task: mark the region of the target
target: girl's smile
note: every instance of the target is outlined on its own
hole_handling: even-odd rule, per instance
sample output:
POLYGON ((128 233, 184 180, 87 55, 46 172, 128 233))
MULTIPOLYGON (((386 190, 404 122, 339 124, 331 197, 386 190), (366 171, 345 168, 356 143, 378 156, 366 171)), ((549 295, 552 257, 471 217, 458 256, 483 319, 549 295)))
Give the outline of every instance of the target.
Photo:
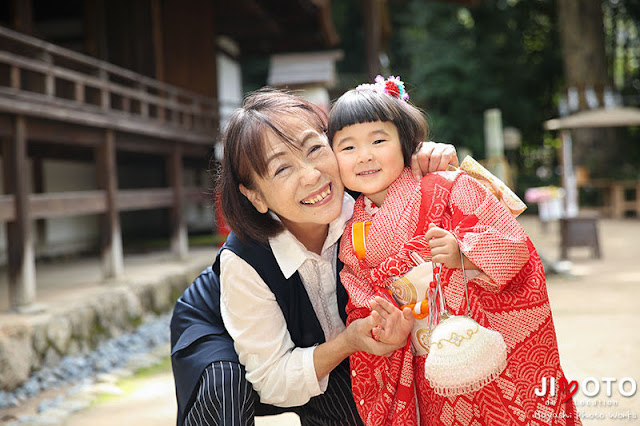
POLYGON ((374 121, 355 124, 343 128, 335 133, 333 140, 333 147, 338 163, 343 184, 348 188, 354 191, 361 192, 377 205, 381 205, 386 195, 387 189, 400 175, 405 167, 402 147, 396 126, 391 122, 374 121))
POLYGON ((357 173, 358 176, 362 176, 364 177, 375 174, 376 173, 380 172, 380 169, 376 169, 374 170, 373 170, 362 172, 357 173))

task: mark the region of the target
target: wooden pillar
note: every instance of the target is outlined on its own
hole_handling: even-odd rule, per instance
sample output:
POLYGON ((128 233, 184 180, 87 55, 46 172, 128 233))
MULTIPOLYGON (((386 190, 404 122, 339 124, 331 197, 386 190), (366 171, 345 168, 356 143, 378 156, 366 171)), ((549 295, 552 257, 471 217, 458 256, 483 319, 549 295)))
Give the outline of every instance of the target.
POLYGON ((36 294, 35 267, 35 251, 32 236, 32 223, 30 215, 28 176, 27 139, 26 119, 22 116, 17 116, 15 120, 14 137, 3 142, 3 164, 5 192, 14 195, 15 220, 7 223, 8 263, 8 275, 10 306, 15 309, 24 308, 34 303, 36 294))
POLYGON ((32 0, 12 0, 11 7, 13 13, 12 20, 13 28, 17 31, 22 33, 31 35, 33 32, 33 11, 32 0))
POLYGON ((635 190, 635 209, 636 219, 640 219, 640 180, 636 183, 635 190))
MULTIPOLYGON (((145 119, 149 117, 149 103, 145 100, 144 99, 140 99, 139 113, 141 117, 145 119)), ((147 87, 144 85, 140 83, 139 82, 136 86, 138 90, 139 90, 145 94, 149 93, 148 92, 147 87)))
POLYGON ((163 37, 162 14, 162 7, 161 0, 151 0, 151 12, 152 34, 152 39, 155 63, 155 78, 161 81, 165 81, 164 70, 164 54, 163 37))
POLYGON ((565 209, 565 217, 577 217, 579 209, 578 191, 573 159, 573 143, 570 130, 562 130, 560 135, 562 140, 562 167, 563 173, 562 178, 563 182, 563 186, 566 192, 565 209))
POLYGON ((104 144, 96 149, 96 157, 98 176, 98 186, 105 191, 106 205, 106 211, 103 215, 102 220, 102 245, 101 250, 103 274, 104 278, 116 278, 123 274, 123 257, 122 240, 119 216, 119 211, 117 205, 117 193, 118 189, 116 155, 115 144, 115 135, 113 130, 109 129, 106 131, 104 144))
POLYGON ((187 227, 184 218, 184 206, 185 200, 183 182, 183 175, 182 146, 177 144, 168 158, 167 165, 167 173, 170 184, 173 190, 173 206, 171 210, 171 227, 172 231, 171 240, 171 250, 179 259, 186 258, 188 251, 188 238, 187 227))
MULTIPOLYGON (((32 170, 33 188, 35 194, 45 193, 44 182, 44 176, 43 157, 32 157, 32 170)), ((46 242, 46 229, 47 223, 46 219, 42 218, 40 219, 36 219, 35 224, 35 240, 38 244, 46 242)))
POLYGON ((21 90, 22 88, 22 80, 21 71, 19 67, 17 66, 12 65, 11 67, 10 65, 10 87, 13 89, 21 90))
POLYGON ((85 40, 85 49, 88 54, 99 59, 108 61, 108 46, 106 32, 106 9, 105 0, 83 0, 85 40))
POLYGON ((102 109, 106 111, 110 109, 111 107, 110 91, 108 87, 109 79, 108 73, 105 69, 101 68, 98 71, 99 80, 101 80, 100 97, 100 105, 102 109))
POLYGON ((625 209, 625 193, 624 186, 619 182, 613 182, 611 186, 611 192, 612 218, 620 219, 624 217, 625 209))
POLYGON ((45 75, 44 88, 44 93, 47 97, 52 98, 56 96, 55 77, 52 71, 53 62, 53 58, 49 52, 43 52, 41 56, 43 61, 49 66, 45 75))
POLYGON ((217 49, 215 20, 217 3, 209 0, 191 0, 186 8, 183 0, 163 0, 160 4, 162 8, 162 16, 154 19, 162 24, 160 28, 162 38, 154 42, 156 46, 156 62, 163 61, 156 72, 160 80, 168 83, 211 98, 217 98, 217 68, 216 53, 217 49), (192 71, 198 69, 197 73, 192 71))

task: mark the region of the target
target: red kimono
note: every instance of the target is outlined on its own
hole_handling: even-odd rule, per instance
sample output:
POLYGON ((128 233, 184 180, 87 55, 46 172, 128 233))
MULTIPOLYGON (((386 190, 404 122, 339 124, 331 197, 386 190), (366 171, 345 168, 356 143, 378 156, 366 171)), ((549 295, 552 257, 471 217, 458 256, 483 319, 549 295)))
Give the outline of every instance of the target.
MULTIPOLYGON (((555 378, 555 383, 563 383, 564 374, 560 366, 557 342, 546 287, 543 266, 533 245, 521 226, 502 204, 478 182, 462 172, 440 172, 427 175, 417 184, 407 168, 389 188, 383 205, 375 213, 365 206, 365 196, 360 196, 356 202, 353 216, 342 237, 339 256, 346 266, 339 275, 350 297, 347 309, 349 323, 370 313, 369 302, 376 294, 390 298, 384 288, 415 265, 409 256, 410 251, 418 251, 427 262, 432 258, 423 236, 430 221, 452 232, 458 240, 462 251, 482 272, 468 283, 472 317, 481 325, 500 332, 507 345, 507 367, 498 378, 477 392, 453 397, 436 395, 423 375, 426 356, 413 356, 410 341, 390 357, 381 357, 359 352, 350 356, 353 394, 361 416, 366 425, 566 425, 581 424, 573 401, 561 386, 553 395, 537 396, 534 390, 541 387, 542 379, 555 378), (354 222, 371 221, 366 243, 366 257, 359 261, 353 249, 351 230, 354 222)), ((447 307, 452 314, 463 315, 467 312, 462 270, 443 268, 441 275, 447 307)))

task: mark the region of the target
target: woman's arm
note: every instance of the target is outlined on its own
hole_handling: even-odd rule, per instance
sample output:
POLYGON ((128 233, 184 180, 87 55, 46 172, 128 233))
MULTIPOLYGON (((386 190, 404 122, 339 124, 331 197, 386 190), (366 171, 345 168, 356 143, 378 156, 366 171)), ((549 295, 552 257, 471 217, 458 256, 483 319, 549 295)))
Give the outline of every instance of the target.
POLYGON ((252 383, 264 403, 282 406, 296 406, 305 404, 310 398, 323 392, 327 383, 320 384, 316 377, 314 366, 314 348, 296 348, 290 337, 285 319, 273 293, 255 270, 245 261, 229 250, 225 250, 221 255, 221 311, 225 326, 234 341, 234 346, 241 362, 245 366, 247 380, 252 383))
POLYGON ((413 323, 413 318, 410 313, 403 313, 393 305, 381 297, 376 297, 372 303, 372 315, 352 321, 346 329, 335 338, 318 346, 314 353, 314 360, 317 377, 321 379, 327 375, 345 358, 358 351, 363 351, 374 355, 389 356, 397 349, 405 345, 413 323), (384 343, 373 339, 371 332, 372 328, 378 325, 384 326, 384 321, 397 321, 392 325, 383 330, 384 334, 384 339, 395 343, 384 343), (406 321, 402 323, 403 328, 399 327, 398 318, 388 314, 393 310, 403 316, 406 321), (407 329, 405 324, 409 324, 407 329))
POLYGON ((233 339, 236 351, 247 372, 247 380, 251 382, 260 396, 262 402, 280 406, 297 406, 305 404, 311 397, 321 394, 326 388, 329 373, 349 355, 360 350, 381 355, 390 353, 397 347, 375 341, 371 336, 371 329, 376 322, 370 317, 354 321, 334 339, 313 347, 304 348, 296 347, 290 337, 285 319, 273 293, 254 269, 231 251, 225 250, 221 255, 221 310, 225 326, 233 339))

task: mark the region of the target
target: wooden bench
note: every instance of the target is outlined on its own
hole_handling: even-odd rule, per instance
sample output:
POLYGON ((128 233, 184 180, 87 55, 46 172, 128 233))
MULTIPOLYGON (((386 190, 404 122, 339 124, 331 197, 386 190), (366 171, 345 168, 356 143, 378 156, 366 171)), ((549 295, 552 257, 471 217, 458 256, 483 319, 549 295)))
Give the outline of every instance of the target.
POLYGON ((560 219, 560 230, 561 236, 560 243, 561 259, 568 259, 568 254, 569 248, 586 246, 592 249, 593 258, 601 259, 601 254, 598 233, 598 215, 583 213, 576 217, 560 219))

